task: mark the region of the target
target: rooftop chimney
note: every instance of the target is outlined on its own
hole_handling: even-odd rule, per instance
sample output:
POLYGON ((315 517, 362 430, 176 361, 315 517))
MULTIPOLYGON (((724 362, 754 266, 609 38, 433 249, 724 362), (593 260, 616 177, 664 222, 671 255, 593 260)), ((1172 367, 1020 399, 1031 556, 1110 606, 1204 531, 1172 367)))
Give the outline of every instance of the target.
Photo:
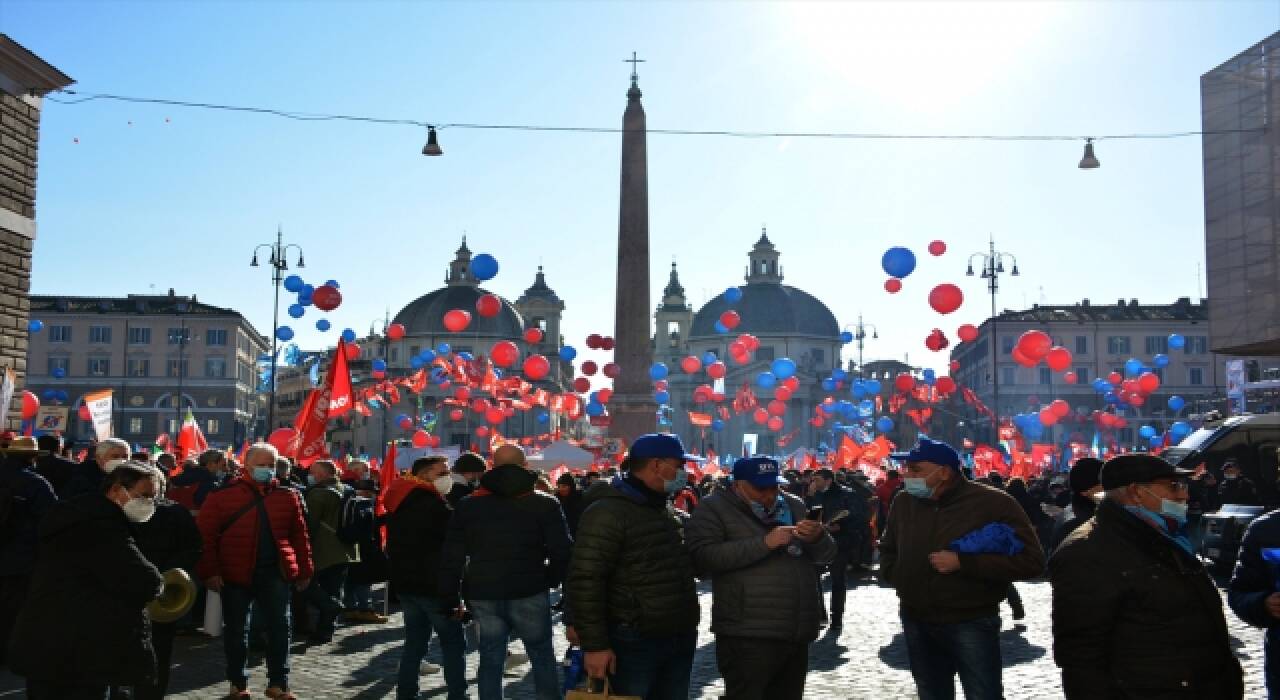
POLYGON ((1086 298, 1082 300, 1082 306, 1087 307, 1091 306, 1090 305, 1090 299, 1086 298))

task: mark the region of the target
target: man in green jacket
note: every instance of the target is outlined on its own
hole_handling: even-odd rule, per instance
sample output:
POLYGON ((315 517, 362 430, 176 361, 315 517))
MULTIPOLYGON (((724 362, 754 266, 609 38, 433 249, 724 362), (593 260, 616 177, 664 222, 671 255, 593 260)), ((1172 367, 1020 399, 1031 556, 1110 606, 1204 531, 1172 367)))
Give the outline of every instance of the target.
POLYGON ((323 644, 332 641, 337 617, 343 610, 342 599, 343 587, 349 565, 358 561, 355 545, 344 543, 338 536, 347 486, 338 482, 336 465, 330 460, 319 460, 312 464, 308 480, 310 484, 304 495, 308 513, 308 529, 310 534, 315 573, 311 586, 306 591, 307 598, 319 611, 319 617, 310 640, 311 644, 323 644))
POLYGON ((685 461, 698 459, 687 455, 678 437, 670 434, 648 434, 635 439, 622 466, 622 473, 608 482, 598 482, 584 495, 585 509, 581 517, 565 585, 570 642, 582 645, 588 678, 609 678, 613 694, 638 696, 647 700, 685 700, 688 696, 700 612, 691 557, 685 543, 682 525, 668 498, 686 484, 685 461))
POLYGON ((1024 511, 1012 497, 997 489, 964 478, 958 453, 948 444, 923 438, 911 452, 900 457, 905 461, 904 491, 894 498, 880 545, 880 577, 897 591, 910 665, 921 700, 954 698, 954 677, 958 674, 968 700, 999 700, 1002 696, 999 606, 1011 581, 1038 577, 1045 567, 1040 543, 1024 511), (1017 540, 1016 553, 982 551, 963 553, 951 549, 956 540, 994 523, 1009 529, 1017 540))

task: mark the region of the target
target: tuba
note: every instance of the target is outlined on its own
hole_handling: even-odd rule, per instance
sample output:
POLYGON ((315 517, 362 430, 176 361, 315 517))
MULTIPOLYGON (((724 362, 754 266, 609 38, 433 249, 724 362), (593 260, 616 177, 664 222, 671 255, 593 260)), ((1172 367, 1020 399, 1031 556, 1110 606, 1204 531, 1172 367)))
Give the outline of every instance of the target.
POLYGON ((151 620, 158 623, 170 623, 179 619, 191 609, 196 599, 196 588, 188 574, 180 568, 173 568, 163 573, 163 585, 160 595, 145 607, 151 620))

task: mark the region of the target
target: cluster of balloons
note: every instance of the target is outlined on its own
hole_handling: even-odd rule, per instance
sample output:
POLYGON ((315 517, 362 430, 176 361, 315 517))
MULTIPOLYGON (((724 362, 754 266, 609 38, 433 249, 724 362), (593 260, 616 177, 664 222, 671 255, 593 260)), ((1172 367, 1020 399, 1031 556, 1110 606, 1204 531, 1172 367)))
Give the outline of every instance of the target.
POLYGON ((614 350, 615 346, 615 341, 612 337, 595 334, 590 334, 586 340, 586 344, 589 349, 608 351, 614 350))
MULTIPOLYGON (((1148 398, 1161 386, 1160 377, 1146 367, 1143 363, 1135 358, 1131 358, 1124 364, 1124 373, 1117 371, 1110 372, 1106 377, 1100 377, 1094 380, 1092 385, 1096 393, 1100 394, 1108 404, 1124 404, 1136 407, 1144 405, 1148 398)), ((1186 404, 1180 397, 1171 397, 1170 406, 1177 405, 1181 406, 1186 404), (1172 401, 1177 398, 1177 402, 1172 401)))
MULTIPOLYGON (((313 306, 321 311, 328 312, 335 310, 343 301, 339 283, 335 280, 329 280, 318 286, 309 285, 299 276, 295 274, 287 276, 283 281, 283 285, 286 290, 296 295, 296 301, 287 308, 287 313, 291 318, 300 319, 304 317, 308 306, 313 306)), ((294 330, 287 325, 277 327, 276 338, 284 342, 291 340, 295 334, 294 330)), ((323 332, 331 329, 331 323, 326 319, 318 319, 314 327, 323 332)))
POLYGON ((943 332, 939 328, 934 328, 930 334, 926 337, 925 344, 926 348, 934 352, 938 352, 949 346, 949 340, 943 332))
POLYGON ((1051 336, 1041 330, 1028 330, 1021 335, 1011 352, 1012 358, 1019 364, 1026 367, 1034 367, 1042 361, 1054 372, 1065 372, 1072 364, 1072 354, 1066 348, 1053 345, 1051 336))

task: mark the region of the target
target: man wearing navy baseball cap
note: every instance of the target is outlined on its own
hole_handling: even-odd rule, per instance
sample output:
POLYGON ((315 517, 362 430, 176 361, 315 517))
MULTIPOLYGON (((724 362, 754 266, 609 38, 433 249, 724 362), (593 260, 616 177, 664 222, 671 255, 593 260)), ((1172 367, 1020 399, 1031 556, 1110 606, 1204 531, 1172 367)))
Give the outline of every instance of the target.
POLYGON ((693 564, 684 540, 682 523, 669 498, 686 484, 685 462, 702 460, 686 452, 678 436, 667 434, 648 434, 635 439, 622 464, 622 473, 606 483, 598 483, 584 494, 584 508, 565 586, 570 640, 581 645, 588 678, 609 678, 611 693, 653 699, 688 698, 700 611, 694 579, 693 564))
POLYGON ((748 700, 801 700, 804 691, 810 643, 816 639, 826 618, 819 579, 820 567, 833 560, 837 546, 820 521, 807 519, 808 511, 802 499, 779 488, 788 482, 780 476, 778 462, 770 457, 756 456, 735 461, 730 488, 707 497, 697 508, 687 527, 689 547, 698 573, 712 576, 714 598, 712 631, 716 636, 716 662, 725 681, 725 697, 748 700))
POLYGON ((968 699, 1002 698, 999 606, 1011 581, 1038 577, 1045 567, 1040 543, 1024 511, 1013 498, 996 488, 964 478, 959 453, 946 443, 923 438, 909 453, 892 455, 904 463, 904 491, 893 500, 880 545, 880 576, 897 591, 911 671, 921 699, 952 698, 957 673, 968 699), (1022 548, 1015 554, 953 551, 956 541, 993 523, 1010 528, 1022 548))

